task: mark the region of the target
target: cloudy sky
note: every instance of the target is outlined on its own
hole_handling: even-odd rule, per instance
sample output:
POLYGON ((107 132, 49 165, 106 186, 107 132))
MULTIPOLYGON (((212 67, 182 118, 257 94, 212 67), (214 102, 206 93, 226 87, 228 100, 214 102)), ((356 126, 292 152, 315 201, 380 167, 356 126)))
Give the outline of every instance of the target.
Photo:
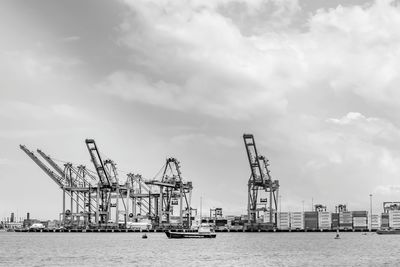
POLYGON ((211 207, 222 207, 225 214, 244 214, 247 206, 247 182, 250 173, 242 138, 242 133, 254 133, 259 151, 269 158, 273 177, 281 182, 282 210, 302 211, 302 200, 310 208, 311 202, 325 204, 331 211, 337 203, 347 203, 351 210, 369 209, 369 193, 374 195, 374 211, 381 211, 382 201, 400 200, 400 12, 397 1, 347 0, 224 0, 146 1, 136 0, 114 1, 62 1, 43 0, 31 1, 3 0, 0 11, 0 190, 0 217, 6 217, 12 210, 22 216, 29 210, 34 218, 57 218, 62 206, 62 194, 56 184, 19 149, 18 144, 26 144, 31 150, 39 148, 57 159, 90 166, 89 156, 84 143, 85 138, 94 138, 103 154, 117 162, 121 177, 128 172, 140 173, 147 178, 153 178, 170 155, 181 160, 183 176, 194 183, 193 204, 197 206, 202 195, 204 211, 211 207))

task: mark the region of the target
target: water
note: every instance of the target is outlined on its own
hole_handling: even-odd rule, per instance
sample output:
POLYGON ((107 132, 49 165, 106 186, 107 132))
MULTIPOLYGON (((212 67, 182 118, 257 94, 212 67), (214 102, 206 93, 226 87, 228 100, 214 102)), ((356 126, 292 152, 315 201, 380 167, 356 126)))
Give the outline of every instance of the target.
POLYGON ((164 233, 147 233, 149 239, 142 239, 140 233, 0 233, 0 266, 149 266, 384 266, 400 266, 400 256, 398 250, 400 243, 400 235, 388 235, 384 236, 371 233, 365 235, 350 232, 341 234, 341 239, 334 240, 335 233, 217 233, 217 239, 167 239, 164 233))

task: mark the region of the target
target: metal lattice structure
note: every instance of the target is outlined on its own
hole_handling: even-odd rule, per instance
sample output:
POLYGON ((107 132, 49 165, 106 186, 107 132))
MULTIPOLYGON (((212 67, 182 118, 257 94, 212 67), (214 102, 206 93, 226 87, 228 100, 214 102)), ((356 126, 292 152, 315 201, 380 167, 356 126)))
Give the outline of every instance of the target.
POLYGON ((244 134, 243 137, 251 171, 250 177, 248 181, 248 217, 249 223, 256 223, 260 216, 259 211, 269 211, 268 223, 273 223, 274 212, 275 214, 275 223, 276 221, 276 213, 278 206, 279 180, 273 180, 269 168, 269 161, 263 156, 258 154, 258 153, 253 134, 244 134))
POLYGON ((128 173, 124 182, 120 179, 115 162, 110 159, 103 160, 94 139, 86 139, 85 143, 95 170, 94 172, 82 164, 77 166, 65 161, 63 167, 57 164, 55 160, 40 150, 36 150, 42 159, 38 157, 24 145, 19 146, 63 191, 63 207, 60 216, 60 221, 65 228, 80 228, 127 227, 127 221, 136 222, 142 219, 150 219, 153 223, 161 225, 170 223, 171 216, 175 214, 173 208, 178 198, 179 210, 179 225, 190 227, 190 203, 192 187, 192 182, 183 182, 179 162, 173 158, 167 159, 161 179, 157 180, 147 181, 138 174, 128 173))
POLYGON ((167 158, 163 170, 161 180, 156 180, 147 181, 146 184, 156 186, 158 187, 159 197, 157 209, 158 213, 158 221, 160 225, 165 224, 172 224, 171 218, 174 215, 179 217, 178 224, 185 228, 189 228, 191 223, 191 204, 192 182, 184 182, 180 168, 180 162, 174 158, 167 158), (177 213, 173 208, 178 205, 178 209, 177 213))

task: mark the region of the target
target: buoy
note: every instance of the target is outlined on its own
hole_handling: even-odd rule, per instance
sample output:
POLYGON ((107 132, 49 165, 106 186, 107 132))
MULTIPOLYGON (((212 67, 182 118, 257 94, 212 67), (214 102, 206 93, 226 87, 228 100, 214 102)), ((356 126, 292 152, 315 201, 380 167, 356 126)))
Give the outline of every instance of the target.
POLYGON ((336 235, 335 239, 340 239, 339 230, 337 229, 336 235))
POLYGON ((146 234, 142 235, 143 240, 144 239, 147 239, 148 238, 146 234))

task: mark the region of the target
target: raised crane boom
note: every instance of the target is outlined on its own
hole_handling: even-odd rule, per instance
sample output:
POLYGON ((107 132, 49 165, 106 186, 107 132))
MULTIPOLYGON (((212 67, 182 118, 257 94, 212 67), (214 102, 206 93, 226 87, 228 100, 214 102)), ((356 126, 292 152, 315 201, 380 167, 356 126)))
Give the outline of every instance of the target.
MULTIPOLYGON (((20 145, 20 147, 37 165, 61 188, 64 189, 70 186, 63 176, 59 175, 46 166, 33 152, 27 149, 25 145, 20 145)), ((82 209, 83 209, 83 205, 82 207, 77 200, 73 199, 74 202, 82 209)), ((64 191, 70 196, 71 196, 71 192, 67 191, 64 191)), ((45 157, 46 161, 48 160, 45 157)), ((41 154, 43 157, 42 153, 41 154)))
POLYGON ((261 185, 263 184, 265 179, 263 171, 259 161, 260 157, 259 158, 254 138, 252 134, 244 134, 243 137, 249 162, 251 170, 251 180, 252 178, 254 184, 258 184, 261 185))
POLYGON ((259 160, 259 158, 254 138, 252 134, 244 134, 243 137, 246 150, 248 158, 251 171, 251 175, 248 182, 248 212, 249 222, 256 222, 257 201, 258 195, 258 190, 259 186, 263 186, 264 175, 259 160))
POLYGON ((48 176, 62 188, 66 185, 63 182, 63 177, 57 174, 49 168, 41 161, 36 157, 34 153, 27 149, 26 146, 22 145, 20 145, 20 148, 37 164, 48 176))
MULTIPOLYGON (((248 215, 250 223, 256 223, 260 211, 269 212, 269 223, 273 224, 273 213, 277 211, 278 202, 277 204, 279 185, 279 180, 273 180, 270 173, 268 160, 263 156, 258 154, 254 138, 252 134, 244 134, 243 137, 251 172, 251 174, 248 183, 248 215), (264 194, 269 193, 269 197, 264 194), (261 194, 265 195, 263 199, 261 194), (268 202, 269 207, 266 206, 268 202)), ((266 220, 266 214, 264 214, 264 223, 266 220)))
POLYGON ((101 158, 99 151, 97 148, 95 141, 92 139, 86 139, 85 141, 93 163, 100 180, 101 184, 107 186, 111 186, 110 178, 106 170, 102 159, 101 158))
POLYGON ((47 155, 39 149, 37 149, 37 151, 50 165, 51 166, 56 170, 59 175, 63 176, 65 175, 63 169, 54 162, 50 157, 50 156, 47 155))

